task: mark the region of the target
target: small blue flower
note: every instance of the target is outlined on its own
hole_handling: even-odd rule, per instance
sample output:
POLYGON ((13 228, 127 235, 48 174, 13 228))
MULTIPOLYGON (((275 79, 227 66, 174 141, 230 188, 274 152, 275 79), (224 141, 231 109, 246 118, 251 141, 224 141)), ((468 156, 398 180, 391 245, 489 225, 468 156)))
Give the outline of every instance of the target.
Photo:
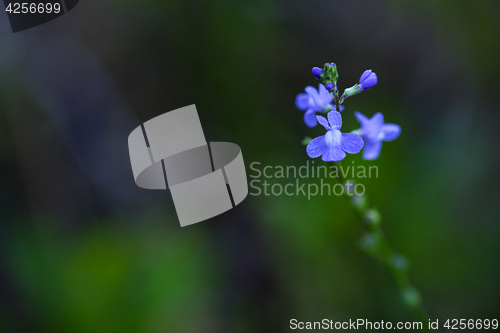
POLYGON ((322 160, 326 162, 343 160, 346 156, 346 153, 355 154, 361 151, 364 145, 363 139, 359 135, 352 133, 343 133, 340 131, 342 124, 342 118, 340 113, 336 111, 332 111, 327 114, 328 120, 322 116, 316 116, 318 122, 325 127, 328 132, 324 135, 311 140, 306 149, 308 156, 312 158, 316 158, 322 155, 322 160))
POLYGON ((371 70, 367 70, 365 71, 364 71, 359 80, 359 84, 363 90, 366 90, 370 88, 378 83, 378 79, 376 74, 371 70))
POLYGON ((355 112, 355 116, 361 125, 361 129, 359 133, 365 141, 365 147, 363 153, 363 158, 366 160, 374 160, 379 157, 383 141, 392 141, 399 137, 401 131, 401 127, 395 124, 387 123, 389 124, 384 123, 384 118, 382 113, 378 112, 370 119, 358 112, 355 112))
POLYGON ((333 83, 329 83, 325 85, 325 87, 329 92, 334 89, 334 85, 333 83))
POLYGON ((316 76, 317 79, 320 79, 321 74, 323 74, 323 70, 321 68, 317 67, 313 67, 311 71, 312 74, 316 76))
MULTIPOLYGON (((302 93, 297 95, 295 102, 298 109, 302 110, 306 110, 304 117, 305 124, 309 127, 315 127, 317 124, 316 116, 316 112, 324 112, 332 110, 336 110, 336 106, 332 105, 331 103, 334 97, 330 94, 322 84, 319 84, 318 90, 311 86, 305 88, 306 93, 302 93)), ((340 112, 345 108, 340 105, 340 112)))

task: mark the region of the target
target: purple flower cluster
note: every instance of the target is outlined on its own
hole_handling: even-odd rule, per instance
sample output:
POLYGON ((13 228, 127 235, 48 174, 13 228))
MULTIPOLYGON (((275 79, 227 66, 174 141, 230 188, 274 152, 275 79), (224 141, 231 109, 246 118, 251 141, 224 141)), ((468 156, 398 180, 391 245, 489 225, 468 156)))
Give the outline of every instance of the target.
POLYGON ((363 159, 368 160, 373 160, 379 157, 383 141, 392 141, 399 137, 402 128, 395 124, 385 123, 383 115, 379 111, 371 119, 358 112, 354 113, 362 128, 351 133, 342 133, 340 130, 342 126, 342 117, 340 113, 345 108, 341 105, 346 98, 367 90, 378 83, 378 76, 371 70, 364 71, 357 84, 347 89, 340 97, 337 88, 337 66, 333 63, 327 63, 324 68, 314 67, 311 71, 320 82, 318 89, 310 86, 305 88, 305 93, 298 94, 295 101, 296 107, 300 110, 305 110, 304 121, 308 127, 315 127, 318 122, 327 130, 326 134, 315 138, 308 143, 306 150, 309 157, 314 158, 322 156, 323 161, 330 162, 340 161, 346 157, 346 153, 357 154, 363 149, 363 159), (316 114, 318 113, 327 113, 327 118, 316 114), (337 111, 337 104, 340 109, 337 111))
MULTIPOLYGON (((304 117, 304 121, 308 127, 314 127, 317 125, 316 112, 327 112, 333 110, 337 110, 335 106, 331 104, 334 98, 321 83, 319 86, 317 90, 313 87, 309 86, 305 88, 306 93, 302 93, 297 95, 295 102, 296 106, 299 110, 306 110, 304 117)), ((340 107, 340 111, 344 110, 342 105, 342 107, 340 107)))

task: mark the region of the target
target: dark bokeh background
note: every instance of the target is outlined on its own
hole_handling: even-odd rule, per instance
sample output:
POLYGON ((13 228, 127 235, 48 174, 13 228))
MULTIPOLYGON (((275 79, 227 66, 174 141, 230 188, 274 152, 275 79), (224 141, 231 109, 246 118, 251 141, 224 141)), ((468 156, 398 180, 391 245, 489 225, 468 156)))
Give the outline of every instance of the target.
POLYGON ((332 1, 244 0, 179 1, 83 0, 72 12, 46 25, 16 34, 0 31, 0 332, 287 332, 292 317, 302 321, 364 319, 393 322, 410 320, 385 269, 358 248, 363 229, 346 200, 335 197, 250 196, 239 207, 214 219, 181 229, 168 191, 146 191, 135 186, 128 157, 127 136, 138 124, 170 110, 196 103, 208 141, 231 141, 241 146, 247 167, 256 160, 264 165, 305 165, 307 157, 300 143, 304 135, 315 136, 323 134, 320 128, 308 129, 294 105, 295 96, 307 85, 316 85, 309 69, 330 60, 339 64, 341 89, 355 84, 363 70, 371 67, 379 76, 379 85, 345 102, 344 128, 351 131, 358 125, 351 113, 356 109, 370 116, 379 111, 404 129, 400 139, 384 145, 380 159, 369 162, 351 154, 346 161, 379 168, 379 178, 366 180, 367 193, 383 215, 383 226, 393 246, 411 260, 411 279, 420 290, 431 319, 500 317, 499 250, 500 225, 499 154, 500 1, 451 1, 332 1))

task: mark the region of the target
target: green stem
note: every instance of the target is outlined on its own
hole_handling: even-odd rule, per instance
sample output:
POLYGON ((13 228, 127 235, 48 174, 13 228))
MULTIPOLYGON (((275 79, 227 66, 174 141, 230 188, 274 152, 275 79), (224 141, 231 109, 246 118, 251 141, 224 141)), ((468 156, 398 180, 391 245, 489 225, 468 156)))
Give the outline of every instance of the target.
MULTIPOLYGON (((377 258, 389 271, 398 289, 403 302, 411 313, 415 320, 422 322, 423 332, 435 332, 428 328, 428 315, 423 307, 419 292, 410 282, 406 259, 401 255, 393 251, 391 246, 383 232, 380 225, 380 213, 374 207, 370 207, 367 196, 363 194, 362 196, 350 195, 344 190, 345 196, 350 200, 357 215, 368 232, 363 239, 363 245, 365 250, 377 258)), ((339 177, 337 179, 343 186, 350 185, 342 175, 342 173, 338 173, 339 177)), ((331 165, 338 167, 341 163, 330 162, 331 165)))
POLYGON ((340 112, 340 105, 339 98, 337 94, 333 94, 334 99, 335 101, 336 107, 336 111, 340 112))

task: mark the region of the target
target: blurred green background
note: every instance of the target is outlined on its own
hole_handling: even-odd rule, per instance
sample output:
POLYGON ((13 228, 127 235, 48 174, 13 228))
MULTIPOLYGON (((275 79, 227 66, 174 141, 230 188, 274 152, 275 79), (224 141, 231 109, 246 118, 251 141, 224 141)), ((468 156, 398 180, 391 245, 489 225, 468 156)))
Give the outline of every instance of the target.
POLYGON ((399 123, 404 131, 398 140, 385 144, 377 161, 363 161, 360 155, 349 155, 345 163, 379 167, 379 178, 364 181, 369 197, 382 213, 384 230, 394 247, 410 259, 412 281, 420 290, 431 319, 500 318, 500 223, 499 152, 500 4, 497 0, 343 1, 240 0, 184 1, 83 0, 74 10, 53 22, 18 34, 0 31, 0 332, 288 332, 290 318, 302 321, 363 319, 394 322, 412 320, 402 305, 387 271, 357 246, 364 230, 347 201, 339 197, 249 196, 239 207, 213 219, 181 229, 168 191, 146 191, 134 185, 127 148, 127 135, 142 122, 173 109, 196 103, 207 140, 236 142, 242 149, 249 176, 249 164, 258 160, 263 165, 305 165, 307 157, 300 143, 305 134, 312 137, 324 134, 321 128, 308 129, 293 101, 306 85, 317 85, 309 69, 331 61, 338 63, 341 90, 354 84, 365 69, 372 68, 379 76, 379 85, 345 102, 343 130, 349 131, 358 127, 352 112, 356 110, 369 116, 382 111, 387 122, 399 123))

